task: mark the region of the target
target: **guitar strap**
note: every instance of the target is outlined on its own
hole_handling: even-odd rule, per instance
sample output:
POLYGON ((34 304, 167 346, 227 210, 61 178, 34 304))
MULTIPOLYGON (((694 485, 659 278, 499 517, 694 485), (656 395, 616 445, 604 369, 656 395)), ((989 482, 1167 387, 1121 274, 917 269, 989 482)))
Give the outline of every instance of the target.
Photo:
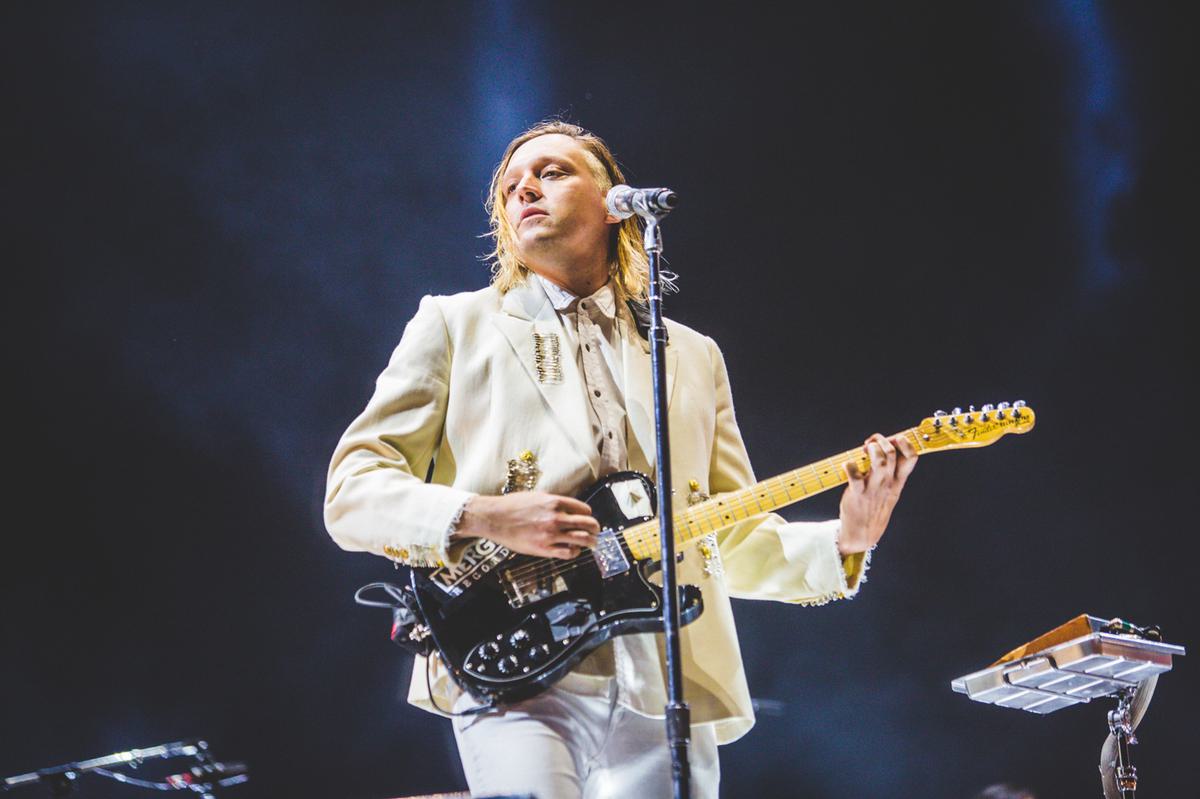
POLYGON ((633 318, 637 332, 643 340, 649 342, 650 314, 648 304, 631 300, 627 300, 626 304, 633 318))

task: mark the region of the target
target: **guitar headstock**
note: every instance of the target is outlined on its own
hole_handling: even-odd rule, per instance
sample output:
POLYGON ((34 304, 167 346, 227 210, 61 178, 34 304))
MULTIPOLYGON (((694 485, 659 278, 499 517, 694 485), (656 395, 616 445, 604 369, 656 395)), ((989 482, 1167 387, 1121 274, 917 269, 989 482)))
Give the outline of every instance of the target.
POLYGON ((921 451, 988 446, 1001 437, 1011 433, 1021 434, 1029 431, 1035 424, 1035 413, 1022 400, 1011 403, 1004 402, 995 406, 988 404, 982 406, 978 411, 971 405, 966 412, 956 407, 949 413, 938 411, 931 417, 926 418, 917 426, 916 431, 921 443, 921 451))

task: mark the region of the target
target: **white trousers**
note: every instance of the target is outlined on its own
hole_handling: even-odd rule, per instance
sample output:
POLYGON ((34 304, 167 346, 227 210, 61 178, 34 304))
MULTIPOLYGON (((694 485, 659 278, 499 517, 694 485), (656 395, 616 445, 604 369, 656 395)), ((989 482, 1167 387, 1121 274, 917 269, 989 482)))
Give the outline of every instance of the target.
MULTIPOLYGON (((671 767, 664 720, 642 716, 618 703, 616 682, 568 674, 553 687, 533 698, 498 710, 452 720, 460 755, 472 796, 520 795, 543 799, 665 799, 672 796, 671 767)), ((719 778, 718 748, 712 726, 692 727, 690 753, 692 796, 696 799, 717 799, 719 778)), ((456 704, 456 711, 474 704, 466 695, 456 704)))

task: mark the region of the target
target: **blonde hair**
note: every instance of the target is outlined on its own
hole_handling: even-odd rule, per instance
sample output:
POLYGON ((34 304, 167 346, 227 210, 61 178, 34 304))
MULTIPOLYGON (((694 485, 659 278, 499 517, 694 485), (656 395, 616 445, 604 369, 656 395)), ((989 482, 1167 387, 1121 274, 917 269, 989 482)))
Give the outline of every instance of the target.
MULTIPOLYGON (((510 142, 494 172, 485 206, 490 219, 490 235, 494 241, 494 248, 485 257, 492 273, 492 283, 502 294, 525 280, 530 270, 519 258, 514 231, 507 218, 502 178, 515 151, 525 142, 543 135, 558 134, 569 136, 582 146, 594 179, 603 194, 612 187, 626 181, 610 149, 600 138, 579 126, 559 120, 548 120, 531 127, 510 142)), ((619 300, 646 301, 649 281, 649 266, 643 243, 643 228, 639 217, 633 216, 617 224, 610 239, 609 269, 619 300)))

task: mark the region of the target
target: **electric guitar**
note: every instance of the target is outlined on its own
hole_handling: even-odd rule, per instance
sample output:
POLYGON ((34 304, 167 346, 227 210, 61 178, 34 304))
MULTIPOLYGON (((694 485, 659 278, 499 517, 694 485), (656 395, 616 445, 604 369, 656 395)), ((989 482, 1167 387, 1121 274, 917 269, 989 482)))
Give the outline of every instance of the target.
MULTIPOLYGON (((597 546, 568 561, 517 554, 486 539, 477 539, 454 567, 412 568, 410 585, 422 618, 408 633, 415 642, 430 636, 454 680, 487 706, 525 699, 545 690, 601 644, 619 634, 661 631, 660 588, 648 581, 661 556, 654 485, 644 474, 622 471, 603 478, 580 495, 602 527, 597 546)), ((855 462, 864 473, 871 464, 862 446, 731 492, 712 497, 674 513, 674 531, 679 549, 751 516, 789 505, 847 483, 846 465, 855 462)), ((935 414, 902 434, 919 454, 988 445, 1008 433, 1026 433, 1035 425, 1034 411, 1022 402, 935 414)), ((698 587, 681 584, 679 605, 682 624, 695 620, 704 608, 698 587)))

